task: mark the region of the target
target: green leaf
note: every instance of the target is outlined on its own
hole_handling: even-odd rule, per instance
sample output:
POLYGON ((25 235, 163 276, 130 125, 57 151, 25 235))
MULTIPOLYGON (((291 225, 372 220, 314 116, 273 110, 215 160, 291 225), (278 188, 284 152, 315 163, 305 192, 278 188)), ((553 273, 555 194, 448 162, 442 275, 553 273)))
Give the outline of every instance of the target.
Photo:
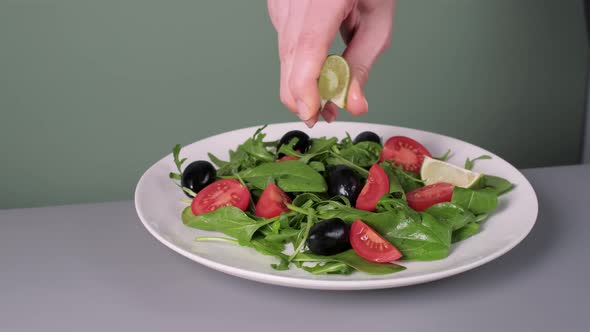
POLYGON ((174 180, 181 181, 182 177, 181 174, 176 173, 172 172, 169 173, 169 178, 174 180))
POLYGON ((264 189, 269 177, 275 178, 276 184, 285 192, 323 192, 327 191, 327 185, 323 176, 311 167, 299 161, 286 161, 278 163, 274 162, 270 163, 265 163, 253 168, 245 170, 239 174, 242 179, 257 188, 264 189))
POLYGON ((197 194, 193 191, 190 189, 186 187, 182 187, 182 190, 186 193, 192 197, 195 197, 197 194))
POLYGON ((391 263, 376 263, 368 261, 359 256, 355 251, 351 249, 338 254, 329 256, 323 256, 314 254, 308 251, 300 253, 293 259, 293 261, 300 262, 337 262, 345 264, 358 271, 373 275, 380 275, 389 274, 405 270, 405 267, 391 263))
POLYGON ((393 194, 398 193, 401 199, 406 200, 406 196, 404 190, 399 181, 392 168, 387 165, 384 164, 386 163, 381 163, 380 165, 387 175, 388 177, 390 187, 389 189, 389 193, 393 194))
POLYGON ((497 176, 489 175, 484 175, 483 180, 483 185, 487 188, 491 188, 497 195, 501 195, 511 190, 514 186, 514 185, 505 179, 497 176))
POLYGON ((317 161, 311 161, 309 164, 310 168, 311 167, 318 172, 320 172, 321 173, 326 171, 325 165, 321 162, 317 161))
POLYGON ((486 220, 489 216, 489 214, 485 213, 487 214, 482 214, 478 215, 475 217, 475 221, 476 223, 480 223, 486 220))
POLYGON ((437 159, 441 161, 447 161, 449 159, 451 152, 451 151, 452 150, 448 149, 443 156, 439 157, 434 157, 434 159, 437 159))
POLYGON ((480 160, 492 159, 492 157, 488 155, 484 155, 480 156, 471 160, 468 157, 465 162, 464 168, 468 170, 472 170, 474 166, 475 161, 480 160))
POLYGON ((366 168, 371 166, 379 161, 380 155, 382 149, 381 145, 374 142, 366 141, 351 145, 348 147, 340 150, 339 155, 343 158, 360 167, 366 168))
POLYGON ((212 163, 218 167, 219 168, 225 167, 230 163, 222 160, 217 157, 211 153, 208 153, 208 156, 212 163))
POLYGON ((436 218, 440 222, 444 223, 450 227, 454 230, 456 230, 464 226, 469 223, 475 222, 475 218, 474 214, 455 204, 447 202, 444 202, 433 205, 425 211, 430 214, 436 218))
POLYGON ((188 158, 184 158, 181 160, 179 160, 179 155, 182 147, 180 144, 176 144, 173 148, 172 151, 173 155, 173 159, 176 166, 179 174, 182 175, 182 165, 187 159, 188 158))
POLYGON ((479 232, 481 226, 477 223, 469 223, 463 227, 458 229, 453 232, 452 237, 452 243, 455 243, 461 241, 470 237, 474 235, 479 232))
POLYGON ((237 239, 238 241, 246 243, 250 241, 255 232, 261 227, 267 224, 274 222, 274 219, 255 220, 251 218, 238 208, 231 206, 225 206, 208 213, 195 216, 190 207, 185 208, 182 213, 182 221, 187 226, 204 230, 220 232, 237 239))
POLYGON ((311 140, 311 146, 309 150, 306 154, 313 154, 318 155, 316 154, 327 152, 331 150, 332 146, 336 145, 338 140, 334 137, 329 138, 323 137, 319 138, 315 138, 311 140))
POLYGON ((497 207, 498 202, 497 195, 493 192, 482 190, 473 190, 457 187, 455 186, 451 202, 470 211, 476 215, 489 213, 497 207))
POLYGON ((303 269, 310 273, 318 275, 323 274, 339 274, 346 275, 351 274, 354 270, 346 264, 341 262, 329 262, 325 263, 319 263, 314 266, 310 267, 306 266, 302 266, 303 269))
POLYGON ((405 171, 403 168, 399 167, 388 161, 387 161, 380 164, 386 172, 391 171, 396 177, 404 192, 408 192, 413 190, 424 186, 423 181, 416 176, 416 174, 409 172, 405 171))
POLYGON ((322 219, 339 218, 350 224, 359 218, 380 234, 402 252, 404 259, 427 260, 441 259, 448 256, 451 237, 451 228, 444 224, 439 222, 433 217, 426 213, 419 213, 409 208, 403 200, 394 200, 390 198, 386 198, 377 206, 381 208, 388 203, 390 210, 375 213, 355 209, 336 202, 329 202, 320 204, 317 209, 318 217, 322 219))

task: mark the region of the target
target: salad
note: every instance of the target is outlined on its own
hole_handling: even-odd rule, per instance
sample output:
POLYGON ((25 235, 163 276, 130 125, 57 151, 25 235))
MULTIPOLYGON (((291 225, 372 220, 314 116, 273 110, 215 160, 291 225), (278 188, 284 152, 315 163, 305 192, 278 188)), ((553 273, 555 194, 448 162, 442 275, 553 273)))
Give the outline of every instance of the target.
POLYGON ((173 156, 177 170, 169 175, 188 196, 185 201, 191 204, 182 211, 181 218, 185 226, 202 230, 218 232, 221 236, 199 236, 195 241, 223 241, 252 248, 262 254, 275 257, 274 270, 300 268, 314 274, 348 274, 358 271, 370 274, 386 274, 402 271, 405 267, 397 263, 409 260, 429 261, 446 258, 452 249, 452 244, 470 237, 479 232, 481 223, 497 208, 499 196, 514 187, 506 179, 472 171, 475 161, 491 158, 487 155, 468 160, 460 167, 447 162, 450 152, 434 158, 426 147, 409 137, 393 136, 382 143, 381 137, 372 132, 364 132, 353 138, 347 133, 345 138, 327 137, 311 138, 303 132, 295 130, 286 133, 279 141, 267 141, 263 126, 234 150, 229 150, 229 160, 223 160, 209 153, 210 161, 193 161, 183 168, 188 158, 181 158, 181 145, 173 147, 173 156))

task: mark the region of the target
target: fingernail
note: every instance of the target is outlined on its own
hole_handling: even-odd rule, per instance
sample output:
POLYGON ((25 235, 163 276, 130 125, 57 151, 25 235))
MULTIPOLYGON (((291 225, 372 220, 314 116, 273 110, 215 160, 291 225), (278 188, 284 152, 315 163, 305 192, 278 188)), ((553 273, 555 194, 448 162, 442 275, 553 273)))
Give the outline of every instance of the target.
POLYGON ((324 118, 324 119, 327 123, 331 123, 332 122, 336 119, 337 115, 337 110, 336 110, 332 108, 325 108, 322 114, 324 118))
POLYGON ((308 120, 304 120, 305 125, 306 124, 308 128, 312 128, 315 124, 317 121, 314 119, 310 119, 308 120))
POLYGON ((299 100, 297 102, 297 113, 301 120, 306 121, 311 119, 313 115, 308 107, 303 101, 299 100))

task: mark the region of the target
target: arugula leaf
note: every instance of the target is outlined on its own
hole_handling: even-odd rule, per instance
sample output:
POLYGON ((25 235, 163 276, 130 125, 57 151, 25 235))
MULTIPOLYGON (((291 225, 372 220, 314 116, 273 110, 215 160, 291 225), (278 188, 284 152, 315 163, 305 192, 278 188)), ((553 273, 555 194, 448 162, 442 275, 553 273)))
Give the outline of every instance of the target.
POLYGON ((300 253, 293 259, 293 261, 300 262, 337 262, 345 264, 358 271, 373 275, 380 275, 389 274, 405 270, 405 267, 396 264, 388 263, 387 264, 370 262, 364 259, 354 252, 355 251, 351 249, 338 254, 329 256, 323 256, 314 254, 308 251, 300 253))
POLYGON ((389 161, 385 161, 380 164, 386 172, 390 171, 394 174, 401 186, 405 193, 424 186, 424 182, 416 176, 416 174, 406 171, 402 168, 395 165, 389 161))
POLYGON ((339 274, 346 275, 351 274, 354 270, 346 264, 341 262, 328 262, 324 263, 320 263, 316 265, 311 267, 305 266, 301 266, 301 268, 310 273, 318 275, 321 274, 339 274))
POLYGON ((311 146, 307 154, 313 154, 317 155, 317 154, 326 152, 330 151, 333 146, 337 144, 338 140, 336 137, 327 138, 325 137, 319 137, 321 138, 317 138, 311 139, 311 146))
POLYGON ((473 222, 467 224, 461 228, 458 229, 453 232, 452 237, 452 243, 455 243, 466 239, 474 235, 479 232, 481 226, 477 223, 473 222))
POLYGON ((465 162, 464 168, 468 170, 472 170, 474 166, 475 161, 479 160, 483 160, 492 159, 492 157, 488 155, 483 155, 470 160, 472 159, 467 158, 465 162))
POLYGON ((363 168, 372 166, 375 163, 379 161, 380 155, 382 149, 381 145, 374 142, 367 141, 363 141, 356 144, 353 144, 346 148, 340 150, 339 155, 343 158, 363 168))
POLYGON ((236 207, 230 206, 225 206, 208 213, 195 216, 190 207, 185 208, 182 213, 182 220, 185 225, 191 227, 209 231, 215 231, 220 232, 237 239, 241 243, 248 243, 256 231, 261 227, 267 224, 274 222, 275 218, 260 220, 255 220, 251 218, 245 213, 236 207))
POLYGON ((395 173, 391 167, 389 167, 383 163, 380 164, 380 165, 387 175, 388 177, 390 188, 389 187, 389 192, 390 194, 394 194, 399 193, 398 196, 399 195, 401 199, 406 200, 406 196, 404 190, 399 181, 395 173))
POLYGON ((430 214, 436 218, 440 222, 444 223, 452 228, 452 230, 456 230, 464 226, 469 223, 475 222, 475 218, 474 214, 455 204, 447 202, 444 202, 433 205, 425 211, 430 214))
POLYGON ((178 173, 172 172, 169 173, 169 178, 173 180, 181 181, 182 175, 182 165, 185 161, 186 163, 187 158, 179 159, 179 155, 182 147, 180 144, 176 144, 173 148, 172 150, 173 158, 175 164, 178 171, 178 173))
POLYGON ((497 195, 493 192, 482 190, 473 190, 457 187, 455 186, 451 202, 464 208, 470 211, 476 215, 489 213, 497 207, 498 203, 497 195))
POLYGON ((274 162, 270 163, 263 163, 256 167, 244 170, 238 175, 248 183, 259 189, 264 189, 270 176, 275 179, 277 184, 284 192, 323 192, 327 191, 327 185, 323 176, 311 167, 299 161, 286 161, 278 163, 274 162))
POLYGON ((437 159, 441 161, 447 161, 450 157, 451 151, 449 148, 445 153, 445 154, 440 157, 433 157, 433 159, 437 159))
POLYGON ((219 168, 225 167, 230 163, 222 160, 217 157, 211 153, 208 153, 208 156, 212 163, 218 167, 219 168))

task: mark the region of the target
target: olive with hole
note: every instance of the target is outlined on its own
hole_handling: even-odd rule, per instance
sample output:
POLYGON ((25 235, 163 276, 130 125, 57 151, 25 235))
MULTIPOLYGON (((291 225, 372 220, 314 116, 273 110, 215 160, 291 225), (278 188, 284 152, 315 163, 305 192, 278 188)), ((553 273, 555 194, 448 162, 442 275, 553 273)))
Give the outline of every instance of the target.
POLYGON ((338 218, 334 218, 321 221, 315 224, 311 227, 307 241, 307 244, 310 250, 315 254, 327 256, 337 254, 351 248, 349 240, 349 233, 350 235, 349 226, 344 221, 338 218))
POLYGON ((350 202, 352 206, 356 206, 356 201, 362 189, 362 185, 361 181, 353 169, 344 165, 336 165, 328 168, 327 173, 328 195, 333 196, 340 195, 346 197, 350 202))
MULTIPOLYGON (((304 153, 308 151, 311 145, 311 141, 309 136, 305 133, 301 131, 297 130, 293 130, 288 132, 282 136, 277 147, 277 152, 283 144, 289 144, 294 138, 298 139, 297 143, 293 146, 293 150, 298 151, 301 153, 304 153)), ((285 155, 279 152, 279 158, 285 155)))
MULTIPOLYGON (((191 190, 195 193, 197 193, 202 189, 216 180, 216 170, 210 162, 202 160, 191 162, 185 169, 182 174, 181 183, 182 187, 185 187, 191 190)), ((187 196, 192 197, 188 194, 187 192, 187 196)))
POLYGON ((375 133, 370 131, 366 131, 357 135, 353 141, 354 145, 355 144, 366 141, 373 142, 374 142, 381 145, 381 138, 375 133))

